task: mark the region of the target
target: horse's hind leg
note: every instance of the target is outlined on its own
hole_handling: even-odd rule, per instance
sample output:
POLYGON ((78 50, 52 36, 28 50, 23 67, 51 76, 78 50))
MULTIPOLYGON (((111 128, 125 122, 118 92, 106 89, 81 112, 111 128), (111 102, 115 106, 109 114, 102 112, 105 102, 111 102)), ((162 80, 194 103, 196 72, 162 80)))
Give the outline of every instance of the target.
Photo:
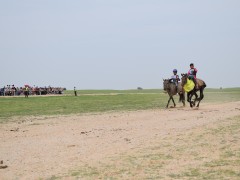
POLYGON ((204 97, 203 90, 200 90, 200 94, 199 101, 197 105, 198 108, 201 101, 204 97))
POLYGON ((198 96, 196 92, 195 91, 192 95, 192 96, 195 95, 195 97, 193 101, 192 102, 193 106, 195 106, 197 100, 198 101, 199 101, 198 96))

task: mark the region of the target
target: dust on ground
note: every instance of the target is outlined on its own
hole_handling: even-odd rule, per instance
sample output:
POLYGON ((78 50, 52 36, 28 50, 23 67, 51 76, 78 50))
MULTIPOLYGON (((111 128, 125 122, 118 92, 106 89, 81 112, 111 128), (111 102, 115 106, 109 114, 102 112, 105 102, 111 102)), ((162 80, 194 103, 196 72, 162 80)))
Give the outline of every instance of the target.
MULTIPOLYGON (((211 104, 202 104, 199 109, 192 109, 188 107, 181 107, 166 109, 137 111, 131 112, 120 112, 84 115, 77 115, 53 117, 30 117, 20 118, 16 121, 0 125, 0 160, 4 162, 1 164, 7 168, 0 169, 0 179, 33 179, 57 177, 64 177, 68 175, 69 171, 85 165, 98 167, 101 163, 108 162, 109 158, 116 159, 125 153, 138 152, 138 150, 150 147, 160 140, 181 135, 191 131, 217 126, 220 122, 225 122, 227 118, 232 118, 240 115, 240 102, 229 102, 231 103, 211 104)), ((144 177, 140 172, 138 177, 144 177)), ((174 165, 169 168, 178 168, 174 165)), ((189 163, 186 159, 185 163, 189 163)))

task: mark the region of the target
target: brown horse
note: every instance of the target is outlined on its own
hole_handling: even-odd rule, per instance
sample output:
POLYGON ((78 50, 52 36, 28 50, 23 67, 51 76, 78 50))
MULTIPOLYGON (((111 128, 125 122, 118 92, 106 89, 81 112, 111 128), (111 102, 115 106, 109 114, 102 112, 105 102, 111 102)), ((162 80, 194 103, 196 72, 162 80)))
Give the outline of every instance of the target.
POLYGON ((167 94, 168 92, 169 98, 168 102, 166 106, 167 109, 170 101, 171 99, 174 105, 175 108, 176 106, 176 105, 174 101, 173 96, 177 94, 178 93, 180 97, 179 98, 179 102, 182 101, 184 107, 185 105, 185 93, 181 85, 181 83, 178 83, 178 87, 176 87, 175 83, 170 82, 170 80, 168 79, 163 79, 163 88, 165 92, 166 90, 167 94))
MULTIPOLYGON (((205 87, 206 87, 206 83, 202 80, 200 79, 196 79, 196 81, 198 84, 198 89, 197 89, 194 87, 192 91, 187 92, 187 100, 190 104, 190 108, 191 107, 195 106, 195 101, 199 101, 198 102, 197 106, 198 108, 201 101, 204 97, 204 96, 203 92, 205 87), (198 99, 197 91, 200 91, 200 96, 198 99), (192 101, 192 96, 195 95, 195 97, 196 97, 194 101, 192 101)), ((187 82, 188 76, 188 74, 184 73, 186 74, 181 74, 182 76, 181 80, 182 82, 182 89, 187 82)))

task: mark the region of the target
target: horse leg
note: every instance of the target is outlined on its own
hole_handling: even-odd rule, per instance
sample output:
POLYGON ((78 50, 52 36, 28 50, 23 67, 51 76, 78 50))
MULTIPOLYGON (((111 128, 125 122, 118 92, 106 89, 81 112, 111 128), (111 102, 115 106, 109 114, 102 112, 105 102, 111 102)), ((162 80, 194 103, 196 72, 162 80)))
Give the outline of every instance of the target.
POLYGON ((194 103, 198 100, 198 96, 196 92, 194 93, 195 97, 194 103))
POLYGON ((166 106, 167 109, 172 96, 170 96, 168 102, 166 106))
POLYGON ((180 98, 179 97, 179 102, 182 102, 184 107, 185 107, 185 95, 183 93, 179 94, 180 98))
POLYGON ((204 98, 203 89, 200 89, 200 96, 199 101, 197 105, 197 107, 199 107, 200 101, 204 98))
POLYGON ((194 91, 191 93, 192 95, 191 99, 194 95, 195 97, 192 102, 192 99, 191 101, 193 106, 195 106, 196 102, 197 100, 198 102, 198 96, 196 92, 197 91, 194 91))
POLYGON ((182 101, 184 108, 185 106, 185 96, 186 95, 182 94, 182 101))
POLYGON ((193 93, 192 92, 188 94, 188 97, 191 109, 193 107, 192 100, 193 93))
POLYGON ((196 92, 193 92, 192 95, 192 99, 194 95, 196 97, 192 100, 191 101, 193 106, 195 106, 198 96, 196 92))
POLYGON ((189 95, 190 95, 188 91, 187 96, 187 102, 189 102, 190 104, 189 95))
POLYGON ((190 102, 190 98, 188 97, 190 97, 190 93, 188 91, 187 96, 187 102, 190 102))
POLYGON ((195 106, 195 102, 197 101, 198 96, 196 92, 197 91, 194 91, 190 92, 190 98, 189 102, 191 102, 192 106, 195 106), (192 101, 193 96, 195 96, 195 97, 192 101))
POLYGON ((195 99, 198 100, 199 100, 197 93, 195 91, 195 99))
POLYGON ((176 107, 175 100, 174 102, 173 95, 171 98, 174 105, 174 107, 176 107))

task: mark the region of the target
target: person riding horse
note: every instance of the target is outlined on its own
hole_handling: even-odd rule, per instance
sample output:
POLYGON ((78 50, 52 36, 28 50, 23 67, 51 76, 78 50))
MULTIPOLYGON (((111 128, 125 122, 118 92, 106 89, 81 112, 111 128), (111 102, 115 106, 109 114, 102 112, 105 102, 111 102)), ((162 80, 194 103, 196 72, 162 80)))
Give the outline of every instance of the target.
POLYGON ((190 65, 190 70, 188 72, 188 76, 189 80, 192 80, 193 81, 195 85, 195 89, 199 89, 197 81, 196 75, 198 71, 194 66, 194 65, 192 62, 190 65))
POLYGON ((172 75, 170 80, 168 81, 174 83, 175 83, 176 87, 176 90, 179 90, 177 89, 178 87, 178 83, 180 80, 179 76, 177 74, 177 69, 173 69, 173 75, 172 75))
POLYGON ((177 69, 174 69, 173 72, 173 74, 170 79, 163 79, 163 88, 165 92, 166 90, 167 94, 168 92, 169 98, 168 102, 166 106, 167 109, 170 101, 171 99, 174 105, 175 108, 176 105, 173 98, 174 95, 179 94, 179 101, 182 101, 184 107, 185 105, 185 93, 181 85, 181 83, 177 83, 180 81, 178 74, 177 76, 177 69))
POLYGON ((202 80, 201 79, 197 79, 196 76, 198 70, 195 68, 193 63, 191 63, 190 66, 190 70, 185 74, 180 74, 182 75, 181 82, 183 88, 187 94, 187 100, 190 104, 190 108, 191 107, 195 106, 195 102, 198 101, 197 107, 199 107, 200 102, 204 97, 204 96, 203 92, 205 87, 206 87, 206 83, 202 80), (201 92, 200 93, 200 97, 198 99, 197 91, 201 92), (195 95, 195 99, 193 102, 192 99, 193 95, 195 95))

